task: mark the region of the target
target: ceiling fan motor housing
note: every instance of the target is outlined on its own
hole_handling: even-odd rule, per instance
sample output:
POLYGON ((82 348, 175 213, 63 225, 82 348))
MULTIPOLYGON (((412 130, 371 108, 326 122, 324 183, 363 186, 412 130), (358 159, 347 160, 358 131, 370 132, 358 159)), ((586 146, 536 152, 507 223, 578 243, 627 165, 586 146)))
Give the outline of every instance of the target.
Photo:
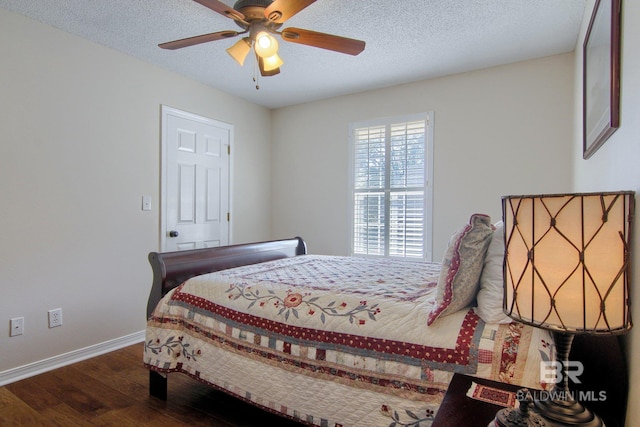
POLYGON ((247 6, 262 6, 266 7, 270 5, 273 1, 274 0, 238 0, 234 5, 234 9, 235 9, 247 6))
POLYGON ((274 0, 239 0, 234 4, 233 8, 238 11, 239 11, 243 8, 248 7, 260 7, 265 8, 269 6, 273 1, 274 0))
POLYGON ((235 21, 239 26, 245 29, 250 28, 245 24, 250 23, 253 31, 254 24, 259 23, 263 23, 262 30, 266 30, 272 32, 278 28, 283 24, 274 22, 279 20, 282 15, 281 11, 271 11, 269 18, 265 17, 265 10, 274 0, 239 0, 234 5, 234 9, 240 12, 244 15, 244 22, 240 21, 235 21))

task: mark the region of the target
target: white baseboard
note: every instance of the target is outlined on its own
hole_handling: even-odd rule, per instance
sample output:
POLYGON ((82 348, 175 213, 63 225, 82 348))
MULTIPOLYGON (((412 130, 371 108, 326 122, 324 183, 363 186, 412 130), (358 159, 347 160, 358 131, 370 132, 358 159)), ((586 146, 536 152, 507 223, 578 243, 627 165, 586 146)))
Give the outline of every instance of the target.
POLYGON ((65 366, 74 363, 94 357, 138 343, 144 341, 145 335, 145 331, 143 330, 138 332, 83 348, 42 360, 0 372, 0 386, 14 382, 65 366))

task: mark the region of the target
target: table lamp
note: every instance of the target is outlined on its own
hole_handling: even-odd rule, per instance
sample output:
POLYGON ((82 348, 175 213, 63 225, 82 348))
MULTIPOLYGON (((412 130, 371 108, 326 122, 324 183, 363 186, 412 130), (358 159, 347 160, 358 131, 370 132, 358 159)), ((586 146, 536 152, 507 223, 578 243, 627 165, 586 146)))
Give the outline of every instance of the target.
POLYGON ((504 311, 514 320, 551 331, 556 345, 557 360, 562 362, 562 378, 544 400, 535 398, 529 411, 520 409, 502 410, 490 426, 513 425, 509 421, 532 412, 542 420, 529 425, 552 426, 603 426, 601 419, 575 399, 569 390, 569 354, 574 336, 578 334, 619 334, 627 332, 632 326, 630 310, 629 286, 630 238, 635 202, 633 191, 618 192, 517 196, 504 196, 502 202, 505 236, 504 285, 504 311))

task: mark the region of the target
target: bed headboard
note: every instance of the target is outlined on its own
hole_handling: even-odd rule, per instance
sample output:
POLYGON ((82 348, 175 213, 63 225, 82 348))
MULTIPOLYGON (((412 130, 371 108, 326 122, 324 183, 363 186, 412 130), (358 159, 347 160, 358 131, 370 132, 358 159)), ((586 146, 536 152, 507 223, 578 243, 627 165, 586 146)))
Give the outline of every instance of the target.
POLYGON ((148 257, 153 271, 153 282, 147 306, 147 318, 150 316, 159 301, 165 294, 191 277, 216 271, 273 260, 307 254, 306 244, 301 237, 294 238, 200 249, 170 252, 151 252, 148 257))

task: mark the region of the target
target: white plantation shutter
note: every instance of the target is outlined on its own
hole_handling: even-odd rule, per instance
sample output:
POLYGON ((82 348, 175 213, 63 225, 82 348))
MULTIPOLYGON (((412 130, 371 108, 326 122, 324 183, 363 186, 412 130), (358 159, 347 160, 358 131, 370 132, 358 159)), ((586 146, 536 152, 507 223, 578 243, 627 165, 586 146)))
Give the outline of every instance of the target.
POLYGON ((431 219, 427 212, 428 200, 430 206, 429 175, 431 152, 429 115, 423 115, 416 119, 393 119, 372 123, 352 125, 352 167, 353 173, 352 198, 352 254, 431 259, 426 242, 431 219))
POLYGON ((385 255, 386 216, 385 197, 386 154, 385 127, 375 127, 356 129, 354 146, 355 156, 355 167, 354 224, 356 232, 354 238, 354 252, 360 254, 385 255))

